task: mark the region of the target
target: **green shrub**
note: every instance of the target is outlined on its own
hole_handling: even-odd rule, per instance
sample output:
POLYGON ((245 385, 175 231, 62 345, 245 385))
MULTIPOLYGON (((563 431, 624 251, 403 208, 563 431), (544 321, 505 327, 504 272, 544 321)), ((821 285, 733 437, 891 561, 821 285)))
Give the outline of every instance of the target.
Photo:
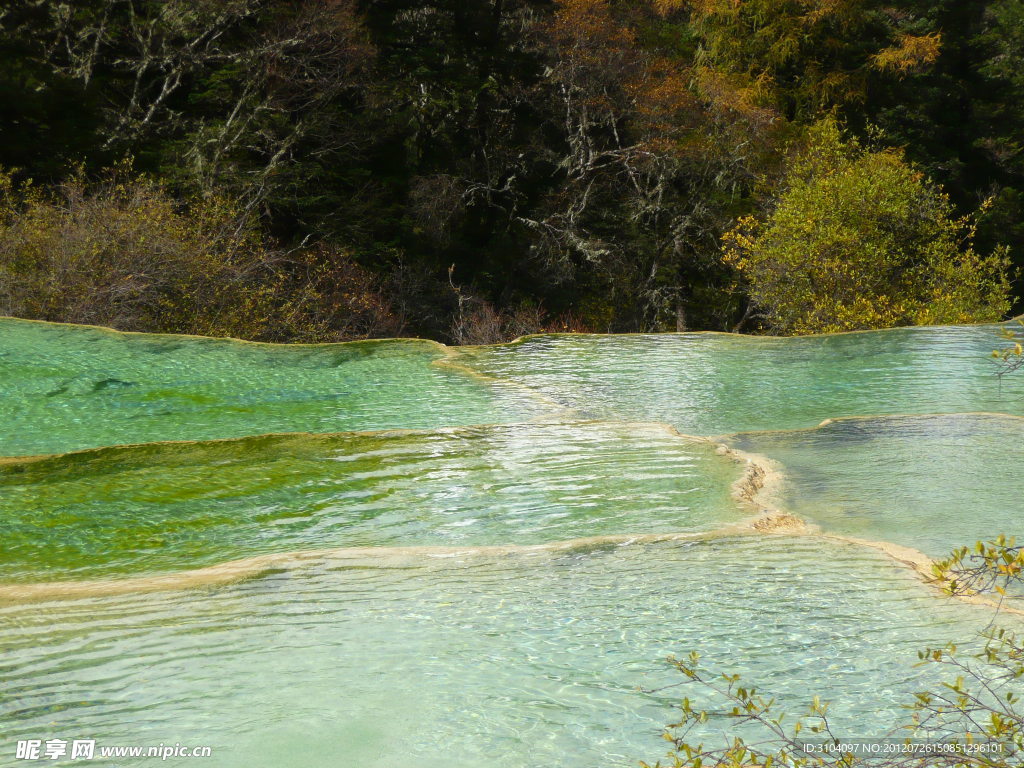
POLYGON ((749 294, 766 327, 775 333, 798 334, 913 325, 998 321, 1010 308, 1008 262, 1004 248, 985 256, 972 249, 975 218, 956 218, 949 198, 894 150, 867 151, 854 142, 844 142, 835 123, 829 120, 812 127, 808 148, 797 158, 772 211, 763 222, 745 216, 724 238, 724 257, 747 282, 749 294))

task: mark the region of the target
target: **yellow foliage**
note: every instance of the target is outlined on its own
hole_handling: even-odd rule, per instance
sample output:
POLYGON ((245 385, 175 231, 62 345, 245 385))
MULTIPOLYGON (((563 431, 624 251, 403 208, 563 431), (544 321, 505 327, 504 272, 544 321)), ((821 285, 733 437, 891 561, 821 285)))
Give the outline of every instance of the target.
POLYGON ((1004 248, 985 256, 972 249, 977 217, 954 217, 949 199, 893 151, 867 152, 854 143, 844 143, 835 124, 827 121, 814 127, 806 150, 794 161, 783 193, 765 221, 744 216, 722 238, 722 258, 747 282, 748 292, 768 328, 778 333, 801 334, 913 325, 997 321, 1009 308, 1008 262, 1004 248))
POLYGON ((899 44, 882 50, 872 57, 872 64, 878 69, 884 71, 892 71, 902 75, 925 67, 935 62, 941 52, 941 37, 939 33, 918 36, 906 34, 901 36, 899 44))

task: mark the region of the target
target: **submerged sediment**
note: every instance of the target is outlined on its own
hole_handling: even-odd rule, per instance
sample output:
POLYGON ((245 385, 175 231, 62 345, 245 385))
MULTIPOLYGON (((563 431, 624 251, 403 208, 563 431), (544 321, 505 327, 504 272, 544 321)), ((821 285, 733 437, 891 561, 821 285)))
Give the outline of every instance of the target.
MULTIPOLYGON (((815 537, 874 549, 887 555, 895 562, 914 570, 923 580, 938 587, 931 573, 931 560, 921 552, 897 545, 826 533, 782 508, 779 502, 784 475, 781 467, 771 459, 702 437, 683 434, 670 425, 655 423, 631 426, 661 429, 675 438, 713 446, 716 453, 743 465, 743 472, 732 484, 731 495, 736 504, 750 513, 743 521, 702 532, 677 532, 600 535, 534 544, 459 546, 375 546, 323 548, 256 555, 198 568, 137 577, 6 584, 0 585, 0 602, 8 603, 214 587, 260 577, 278 571, 312 567, 420 565, 454 559, 506 557, 548 557, 611 548, 648 545, 667 542, 700 541, 747 535, 815 537)), ((55 460, 52 456, 12 460, 28 465, 55 460)), ((292 439, 328 439, 328 435, 284 435, 292 439)), ((369 434, 388 435, 418 434, 407 430, 393 430, 369 434)), ((87 451, 92 454, 121 450, 125 447, 87 451)), ((234 442, 245 442, 261 438, 243 438, 234 442)), ((480 428, 457 428, 460 433, 480 428)), ((989 604, 977 597, 970 602, 989 604)))
MULTIPOLYGON (((670 441, 681 440, 696 446, 706 446, 707 454, 743 465, 731 489, 732 503, 750 512, 748 519, 707 531, 682 531, 676 530, 585 536, 547 542, 517 544, 382 546, 331 547, 259 554, 209 566, 136 577, 109 577, 0 585, 0 600, 44 599, 211 586, 259 576, 275 569, 290 569, 314 562, 356 559, 364 563, 414 562, 427 559, 556 554, 670 541, 703 539, 763 531, 763 520, 769 512, 758 505, 757 495, 772 475, 759 462, 723 446, 717 446, 705 438, 682 435, 669 426, 660 424, 610 425, 590 422, 582 423, 536 425, 529 430, 572 432, 593 428, 603 437, 621 439, 620 434, 637 434, 641 445, 658 445, 654 436, 663 432, 670 441), (640 437, 646 430, 652 437, 640 437)), ((199 443, 171 443, 103 448, 56 456, 12 459, 5 468, 13 482, 24 482, 24 478, 59 473, 77 482, 87 482, 93 471, 105 472, 111 462, 120 467, 126 459, 134 472, 151 464, 156 456, 169 451, 172 459, 185 470, 195 464, 182 456, 179 449, 194 446, 189 456, 212 451, 215 464, 230 472, 229 466, 223 464, 225 456, 250 450, 265 453, 268 445, 274 448, 273 454, 302 452, 309 446, 329 446, 332 439, 376 439, 433 437, 448 433, 461 439, 489 434, 492 428, 462 427, 440 431, 395 431, 336 435, 276 435, 199 443)), ((338 464, 332 461, 328 464, 348 471, 349 462, 338 464)), ((652 470, 650 464, 639 468, 645 475, 652 470)), ((685 450, 678 455, 685 458, 689 452, 685 450)))
MULTIPOLYGON (((718 454, 742 465, 743 473, 732 483, 731 496, 736 504, 750 513, 744 520, 707 531, 600 535, 534 544, 459 546, 371 546, 326 548, 262 554, 203 567, 137 577, 0 584, 0 604, 189 589, 213 588, 278 572, 311 567, 384 566, 419 566, 425 563, 496 557, 548 557, 620 547, 641 546, 668 542, 701 541, 748 535, 765 535, 814 538, 868 548, 883 553, 895 563, 912 571, 941 595, 947 585, 934 577, 931 558, 916 549, 887 542, 829 533, 786 510, 780 499, 784 473, 777 461, 706 437, 683 434, 670 424, 642 422, 631 427, 660 429, 677 439, 710 445, 718 454)), ((141 446, 240 443, 276 438, 319 441, 341 436, 413 436, 437 430, 385 430, 361 433, 268 435, 219 441, 181 441, 141 446)), ((92 456, 127 450, 132 446, 118 446, 53 456, 4 458, 7 467, 59 461, 69 456, 92 456)), ((982 595, 955 595, 964 602, 998 608, 1009 613, 1024 615, 1022 610, 982 595)), ((482 427, 457 427, 442 431, 461 433, 479 431, 482 427)), ((602 422, 578 422, 579 427, 602 422)))

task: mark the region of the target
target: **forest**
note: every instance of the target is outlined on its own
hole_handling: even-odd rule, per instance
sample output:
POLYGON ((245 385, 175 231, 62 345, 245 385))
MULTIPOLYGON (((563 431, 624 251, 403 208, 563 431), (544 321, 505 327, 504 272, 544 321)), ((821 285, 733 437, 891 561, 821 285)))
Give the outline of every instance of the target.
POLYGON ((1001 319, 1014 309, 1017 273, 1024 260, 1024 3, 1019 0, 478 0, 166 0, 83 0, 73 3, 8 0, 0 15, 0 314, 134 330, 231 336, 262 341, 334 341, 373 337, 422 336, 458 344, 494 343, 537 331, 638 332, 716 330, 792 334, 1001 319))

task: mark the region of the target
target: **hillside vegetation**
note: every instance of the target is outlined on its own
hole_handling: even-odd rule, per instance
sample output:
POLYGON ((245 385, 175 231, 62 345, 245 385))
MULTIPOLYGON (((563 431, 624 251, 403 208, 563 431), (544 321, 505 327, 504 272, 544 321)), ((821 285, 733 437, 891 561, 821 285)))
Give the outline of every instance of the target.
POLYGON ((1024 117, 1024 5, 1021 0, 647 0, 480 0, 301 0, 88 0, 72 3, 11 0, 0 13, 0 165, 5 171, 0 210, 0 313, 142 330, 190 332, 280 341, 419 335, 462 343, 490 342, 540 330, 645 331, 708 329, 790 333, 999 318, 1010 309, 1011 279, 1024 260, 1024 166, 1019 127, 1024 117))

